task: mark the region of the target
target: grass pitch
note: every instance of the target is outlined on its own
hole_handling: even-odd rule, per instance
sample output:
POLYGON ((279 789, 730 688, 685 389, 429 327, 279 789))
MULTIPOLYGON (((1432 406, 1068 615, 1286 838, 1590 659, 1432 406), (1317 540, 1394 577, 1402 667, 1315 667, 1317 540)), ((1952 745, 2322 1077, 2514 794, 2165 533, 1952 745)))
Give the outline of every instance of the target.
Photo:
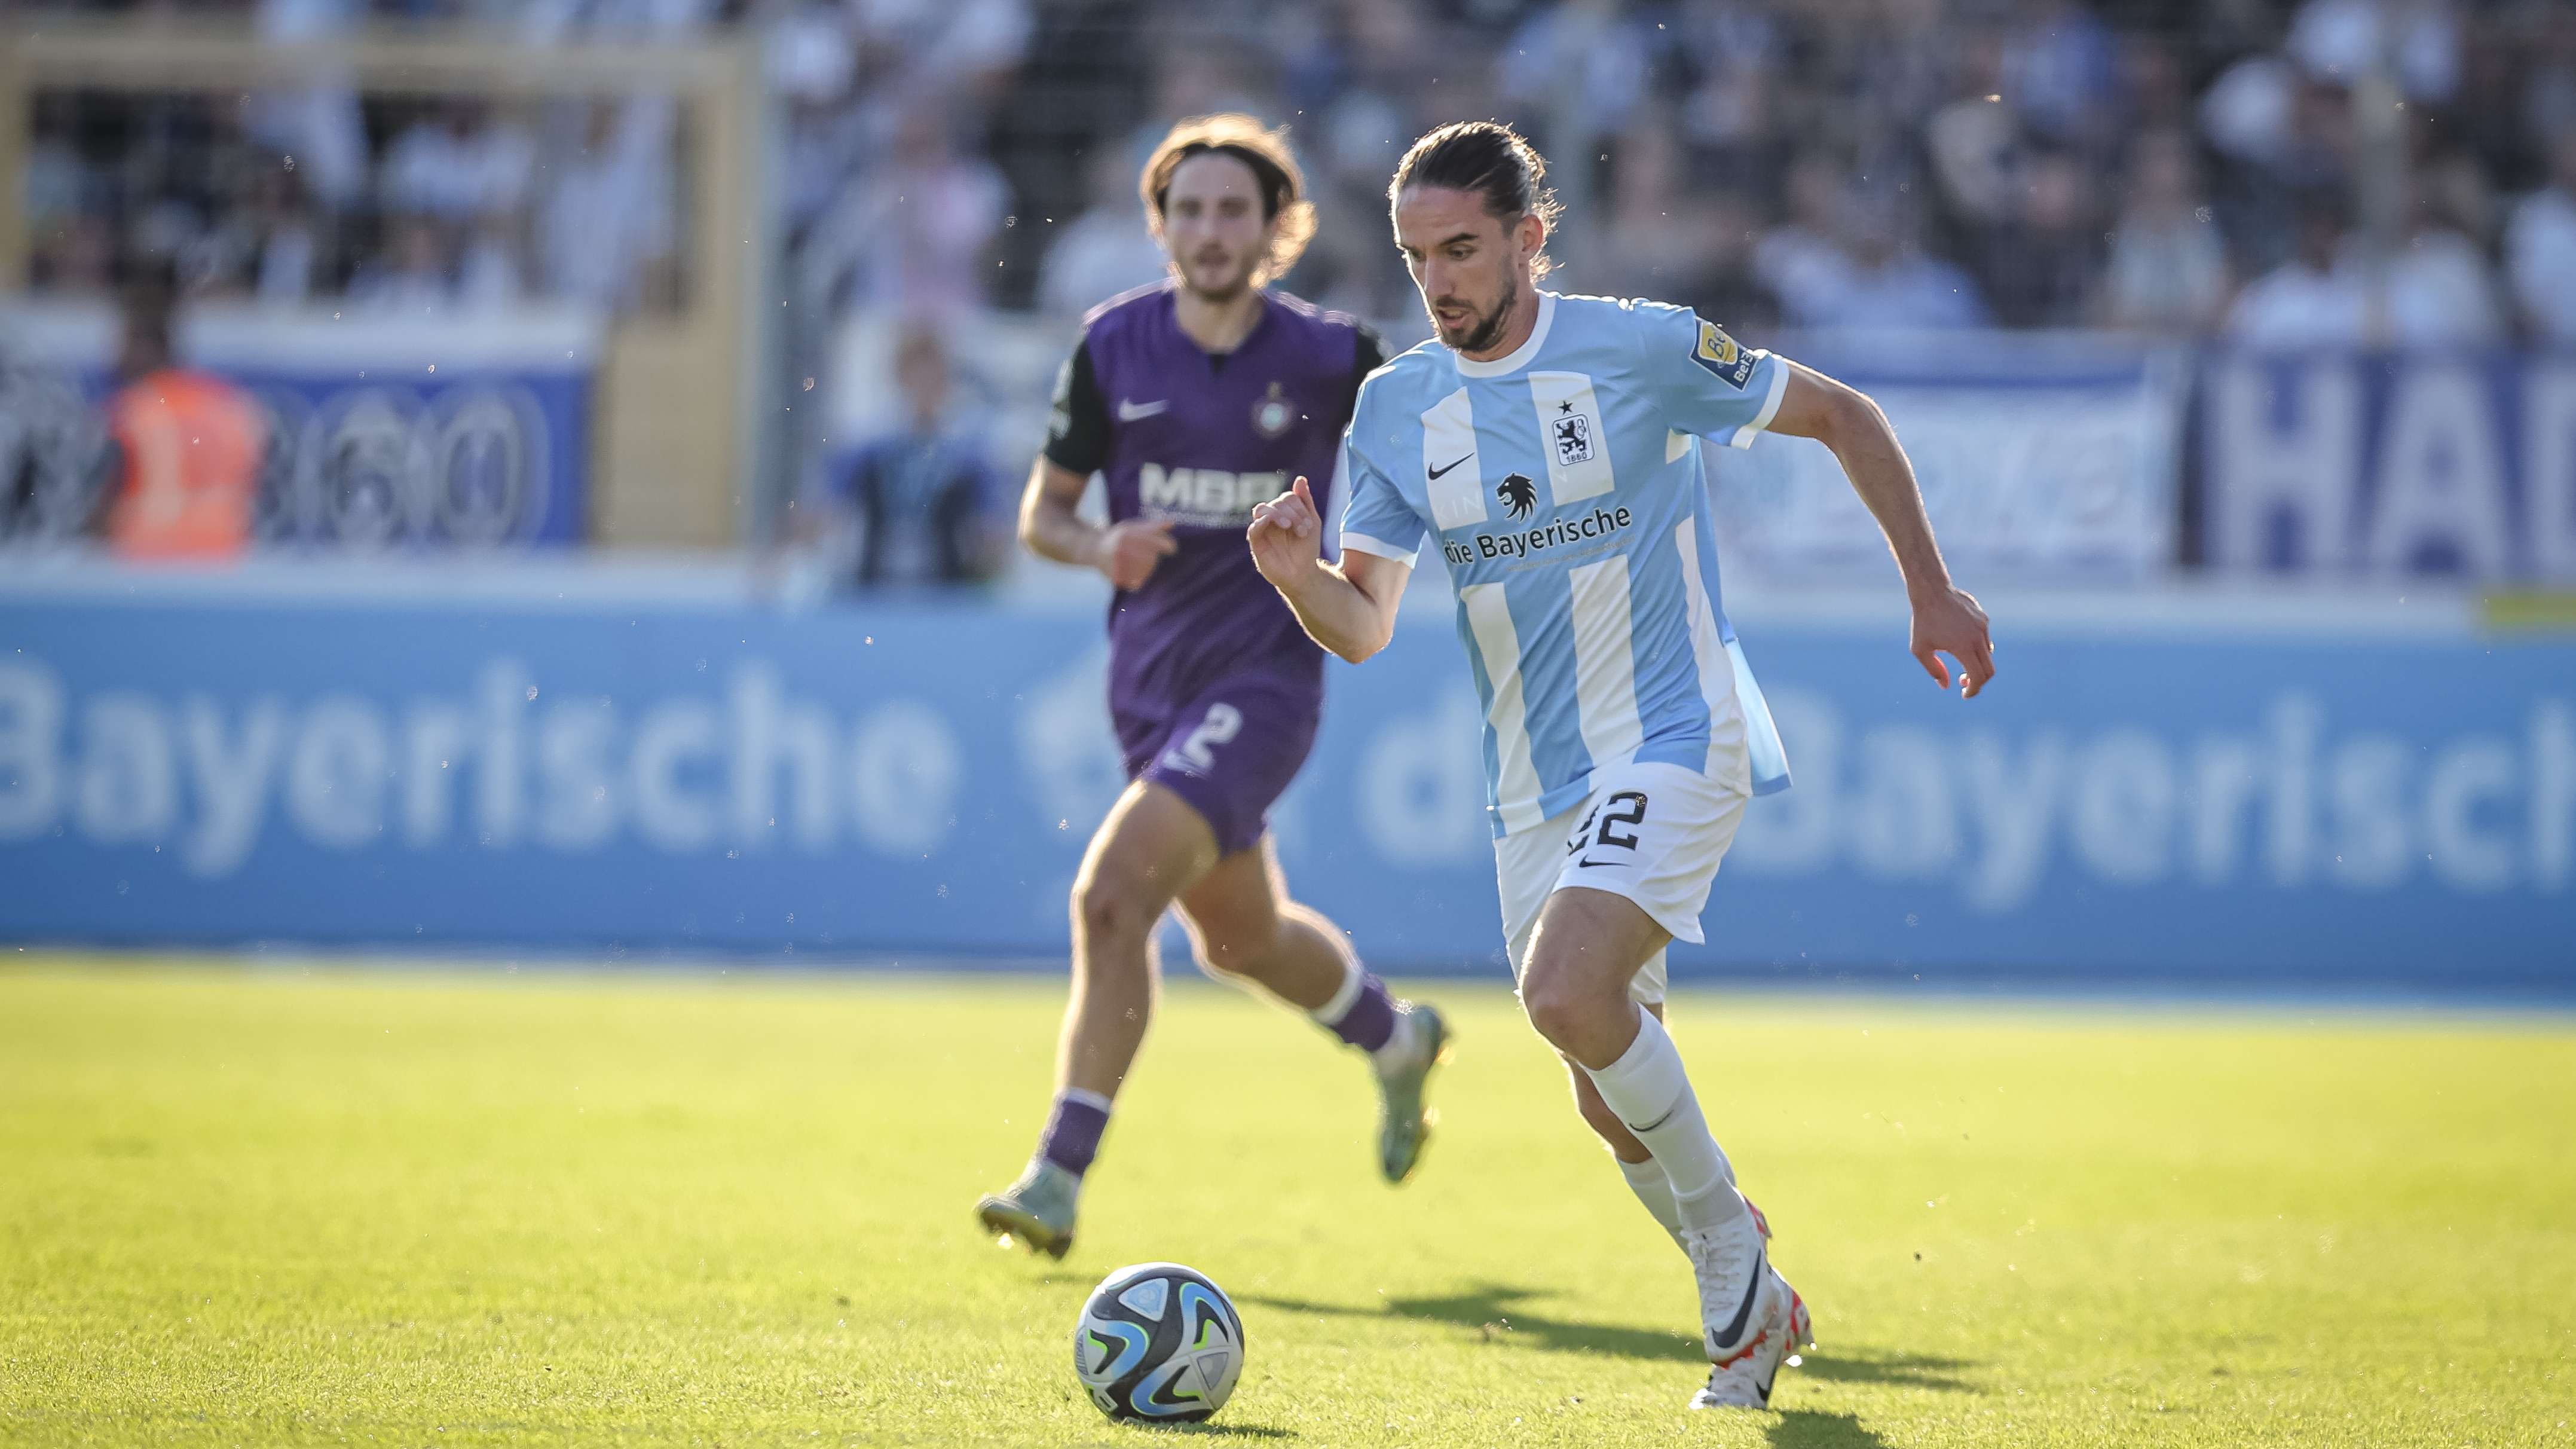
POLYGON ((1854 999, 1682 998, 1676 1028, 1743 1179, 1779 1228, 1778 1259, 1816 1306, 1822 1349, 1784 1377, 1773 1414, 1684 1415, 1700 1377, 1687 1274, 1569 1111, 1561 1078, 1497 981, 1426 986, 1459 1021, 1462 1052, 1438 1086, 1444 1122, 1416 1183, 1392 1192, 1374 1178, 1365 1078, 1302 1022, 1216 987, 1175 987, 1110 1133, 1073 1257, 1060 1267, 992 1248, 972 1231, 970 1201, 1019 1167, 1044 1106, 1059 990, 1053 982, 372 974, 56 964, 0 972, 0 1441, 31 1444, 1171 1444, 1101 1419, 1071 1383, 1069 1324, 1090 1283, 1119 1263, 1172 1257, 1210 1272, 1243 1308, 1251 1360, 1233 1404, 1191 1442, 1320 1445, 2517 1445, 2576 1443, 2576 1034, 2570 1023, 2081 1011, 1854 999))

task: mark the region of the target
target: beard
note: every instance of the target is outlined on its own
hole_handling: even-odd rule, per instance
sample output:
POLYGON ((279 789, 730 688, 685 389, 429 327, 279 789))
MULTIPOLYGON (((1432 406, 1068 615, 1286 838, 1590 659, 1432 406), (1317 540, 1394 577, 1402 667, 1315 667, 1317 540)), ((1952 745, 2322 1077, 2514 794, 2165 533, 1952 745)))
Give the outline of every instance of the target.
POLYGON ((1183 287, 1204 301, 1220 304, 1229 303, 1241 297, 1252 285, 1254 268, 1244 259, 1230 257, 1218 262, 1201 261, 1197 266, 1175 264, 1174 269, 1183 287))
POLYGON ((1497 344, 1507 330, 1517 293, 1507 292, 1489 312, 1480 315, 1472 313, 1456 339, 1435 313, 1432 320, 1443 344, 1457 351, 1471 353, 1487 351, 1497 344))

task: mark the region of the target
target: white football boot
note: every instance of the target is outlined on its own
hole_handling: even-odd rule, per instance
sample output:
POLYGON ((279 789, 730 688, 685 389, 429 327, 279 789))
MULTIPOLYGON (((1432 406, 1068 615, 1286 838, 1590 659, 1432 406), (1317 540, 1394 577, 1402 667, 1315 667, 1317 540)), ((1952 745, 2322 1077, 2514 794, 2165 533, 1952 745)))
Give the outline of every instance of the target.
POLYGON ((1778 1369, 1791 1350, 1791 1335, 1804 1329, 1805 1309, 1793 1290, 1767 1262, 1768 1221, 1748 1203, 1745 1215, 1729 1225, 1707 1230, 1684 1228, 1678 1237, 1694 1269, 1703 1314, 1704 1348, 1713 1367, 1709 1383, 1693 1398, 1692 1407, 1765 1407, 1778 1369))
POLYGON ((1705 1348, 1711 1363, 1725 1363, 1761 1334, 1769 1321, 1771 1292, 1763 1227, 1748 1210, 1728 1224, 1706 1230, 1685 1226, 1679 1235, 1684 1253, 1693 1266, 1702 1313, 1705 1348))
POLYGON ((1766 1262, 1763 1272, 1772 1290, 1769 1296, 1771 1315, 1758 1339, 1739 1348, 1729 1361, 1713 1364, 1707 1384, 1696 1392, 1689 1406, 1692 1410, 1723 1408, 1767 1409, 1781 1367, 1798 1365, 1800 1346, 1812 1347, 1812 1320, 1801 1296, 1766 1262))

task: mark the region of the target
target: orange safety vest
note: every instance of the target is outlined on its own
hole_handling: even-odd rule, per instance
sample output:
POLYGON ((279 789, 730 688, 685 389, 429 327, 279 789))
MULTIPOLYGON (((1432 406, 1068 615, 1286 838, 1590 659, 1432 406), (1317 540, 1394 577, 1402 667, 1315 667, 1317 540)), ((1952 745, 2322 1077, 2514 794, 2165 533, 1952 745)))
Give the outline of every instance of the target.
POLYGON ((238 555, 248 540, 266 428, 258 407, 239 387, 211 374, 169 367, 147 374, 120 390, 110 403, 110 426, 124 453, 124 479, 109 531, 116 552, 132 558, 217 558, 238 555))

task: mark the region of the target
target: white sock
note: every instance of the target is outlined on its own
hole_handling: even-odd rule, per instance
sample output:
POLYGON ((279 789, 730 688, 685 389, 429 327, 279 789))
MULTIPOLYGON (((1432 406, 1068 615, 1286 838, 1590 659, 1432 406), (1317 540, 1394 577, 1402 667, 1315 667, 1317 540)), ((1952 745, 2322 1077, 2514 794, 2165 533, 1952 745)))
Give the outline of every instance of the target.
POLYGON ((1624 1180, 1634 1195, 1664 1230, 1678 1239, 1680 1220, 1670 1180, 1660 1165, 1652 1159, 1633 1163, 1614 1156, 1624 1180))
POLYGON ((1627 1051, 1607 1068, 1587 1070, 1603 1100, 1650 1151, 1671 1182, 1678 1219, 1684 1228, 1703 1230, 1720 1227, 1750 1216, 1732 1184, 1729 1164, 1709 1131, 1677 1049, 1660 1021, 1638 1009, 1638 1034, 1627 1051))
MULTIPOLYGON (((1394 1008, 1392 1027, 1386 1040, 1375 1048, 1365 1049, 1375 1069, 1382 1075, 1405 1068, 1412 1063, 1418 1037, 1417 1024, 1403 1002, 1388 997, 1394 1008)), ((1367 972, 1355 957, 1345 957, 1346 971, 1343 982, 1326 1003, 1308 1010, 1310 1018, 1330 1032, 1352 1012, 1367 987, 1367 972)))

